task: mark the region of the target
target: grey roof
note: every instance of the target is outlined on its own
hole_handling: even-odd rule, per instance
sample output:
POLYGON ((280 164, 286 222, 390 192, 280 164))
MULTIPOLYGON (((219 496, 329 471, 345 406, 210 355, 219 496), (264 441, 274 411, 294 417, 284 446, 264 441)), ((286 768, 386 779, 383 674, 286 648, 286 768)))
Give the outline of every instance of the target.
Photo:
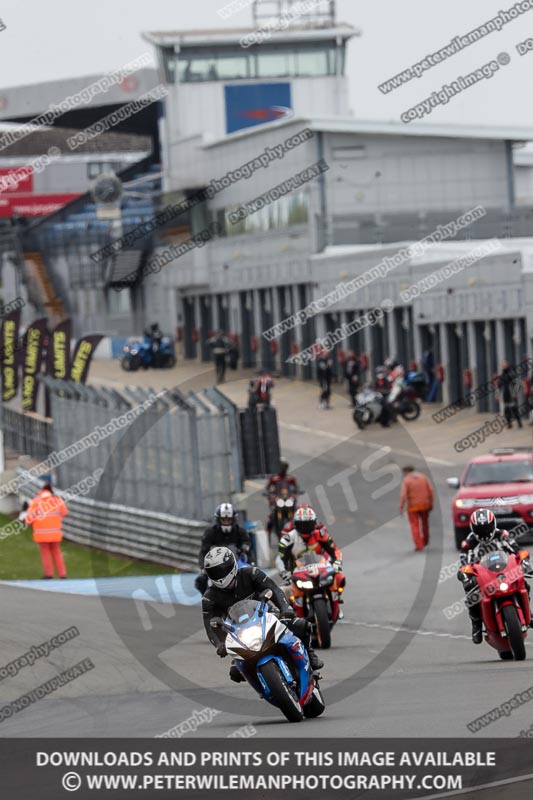
MULTIPOLYGON (((31 132, 18 141, 8 145, 0 151, 0 159, 10 157, 33 155, 39 155, 47 152, 50 147, 58 147, 63 155, 72 155, 73 151, 68 147, 66 140, 71 136, 76 134, 77 129, 63 128, 40 128, 31 132)), ((76 148, 75 154, 100 153, 143 152, 150 153, 152 149, 152 142, 150 137, 126 133, 119 133, 110 131, 99 135, 76 148)), ((0 132, 0 148, 2 145, 2 136, 10 130, 15 130, 19 126, 3 126, 0 132)))
MULTIPOLYGON (((242 28, 231 28, 161 31, 144 32, 142 35, 145 40, 157 46, 171 46, 176 43, 187 46, 199 45, 232 44, 238 43, 240 38, 247 34, 254 33, 259 28, 250 27, 242 28)), ((269 41, 273 42, 297 40, 329 39, 339 37, 346 39, 361 35, 361 30, 345 23, 336 23, 334 27, 322 26, 291 26, 286 29, 270 32, 269 41)))
POLYGON ((380 135, 452 138, 466 138, 482 140, 491 140, 523 142, 533 140, 533 128, 522 128, 452 125, 417 123, 405 124, 401 122, 388 122, 357 119, 353 117, 334 117, 330 118, 306 117, 288 117, 281 120, 244 129, 224 136, 217 139, 204 142, 203 147, 206 149, 231 143, 237 139, 253 136, 258 137, 262 134, 270 132, 275 128, 282 128, 298 123, 315 131, 329 133, 363 134, 380 135))

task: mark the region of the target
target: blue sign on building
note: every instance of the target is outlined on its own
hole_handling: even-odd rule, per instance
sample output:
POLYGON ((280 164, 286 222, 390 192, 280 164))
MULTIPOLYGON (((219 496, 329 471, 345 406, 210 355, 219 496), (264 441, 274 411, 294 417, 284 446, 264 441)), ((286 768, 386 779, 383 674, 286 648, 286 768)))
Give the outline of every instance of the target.
POLYGON ((291 96, 291 84, 287 82, 251 84, 241 85, 225 85, 226 129, 228 134, 236 131, 293 116, 291 96))

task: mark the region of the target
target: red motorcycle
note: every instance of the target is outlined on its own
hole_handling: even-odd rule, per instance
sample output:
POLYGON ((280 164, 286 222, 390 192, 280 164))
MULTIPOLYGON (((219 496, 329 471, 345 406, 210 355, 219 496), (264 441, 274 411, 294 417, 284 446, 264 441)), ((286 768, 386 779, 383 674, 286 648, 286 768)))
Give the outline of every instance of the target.
POLYGON ((471 590, 474 594, 479 591, 482 618, 486 633, 485 638, 486 642, 498 651, 501 659, 523 661, 526 656, 525 641, 531 616, 528 594, 525 584, 522 562, 529 558, 529 551, 523 550, 516 555, 497 550, 483 557, 480 562, 461 567, 461 572, 477 577, 478 589, 471 590))
MULTIPOLYGON (((296 563, 292 573, 292 582, 303 596, 303 611, 301 606, 293 606, 298 616, 303 616, 313 625, 313 636, 318 646, 323 649, 329 649, 331 645, 331 630, 337 621, 339 616, 338 591, 332 591, 332 585, 335 579, 335 571, 329 559, 312 551, 308 551, 296 559, 296 563)), ((294 600, 294 594, 290 594, 290 601, 294 600)))
POLYGON ((251 379, 249 387, 249 401, 248 406, 250 409, 254 409, 260 404, 262 404, 264 408, 269 408, 271 399, 271 392, 274 384, 272 378, 267 372, 255 379, 251 379))

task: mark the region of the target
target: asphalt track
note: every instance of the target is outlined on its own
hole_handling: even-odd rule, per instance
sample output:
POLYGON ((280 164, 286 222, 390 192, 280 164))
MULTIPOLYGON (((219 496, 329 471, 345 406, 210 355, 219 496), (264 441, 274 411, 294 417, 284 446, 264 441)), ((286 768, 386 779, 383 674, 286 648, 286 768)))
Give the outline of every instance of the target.
MULTIPOLYGON (((449 458, 434 458, 429 466, 441 502, 433 514, 431 546, 422 554, 414 552, 405 517, 398 516, 399 466, 412 461, 423 468, 425 460, 413 441, 416 427, 424 440, 429 423, 416 422, 406 434, 399 425, 390 434, 375 427, 342 443, 342 434, 328 431, 305 436, 306 421, 282 424, 284 449, 311 499, 327 518, 327 501, 335 516, 326 521, 343 550, 346 581, 344 620, 334 629, 332 649, 325 652, 322 687, 328 706, 323 717, 298 725, 298 737, 421 737, 516 737, 533 724, 533 706, 527 702, 473 734, 466 724, 533 686, 531 665, 533 637, 528 645, 528 661, 504 664, 489 646, 472 646, 466 612, 448 620, 443 610, 463 596, 455 576, 439 583, 440 568, 457 560, 448 514, 451 494, 444 479, 457 472, 449 458), (350 486, 339 483, 346 469, 350 486)), ((86 597, 34 591, 0 584, 0 637, 3 647, 0 667, 22 655, 25 651, 75 624, 81 635, 0 682, 0 706, 12 701, 81 660, 90 657, 96 668, 0 723, 1 737, 152 737, 164 733, 206 707, 220 711, 188 737, 228 737, 242 726, 251 725, 260 737, 293 736, 294 730, 276 711, 258 699, 247 685, 233 685, 227 677, 229 660, 218 659, 205 636, 197 606, 159 604, 156 608, 135 599, 86 597), (164 677, 169 671, 177 678, 170 687, 164 677)), ((264 499, 258 494, 251 499, 250 517, 264 517, 264 499)), ((490 796, 499 797, 496 786, 490 796)))

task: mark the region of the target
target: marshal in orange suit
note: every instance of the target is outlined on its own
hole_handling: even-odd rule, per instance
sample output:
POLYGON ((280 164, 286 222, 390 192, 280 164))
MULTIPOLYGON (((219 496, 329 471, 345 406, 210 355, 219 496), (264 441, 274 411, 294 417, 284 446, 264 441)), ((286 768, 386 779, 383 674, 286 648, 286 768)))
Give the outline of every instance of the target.
POLYGON ((62 532, 62 518, 68 514, 67 506, 62 499, 54 494, 50 483, 45 483, 42 489, 30 503, 26 513, 26 523, 32 525, 34 541, 39 544, 44 576, 46 580, 54 577, 54 566, 59 578, 66 578, 66 568, 61 550, 62 532))
POLYGON ((418 472, 411 466, 403 467, 404 478, 402 484, 400 498, 400 511, 402 515, 406 505, 414 544, 417 551, 423 550, 429 544, 429 516, 434 504, 434 494, 431 482, 424 474, 418 472))

